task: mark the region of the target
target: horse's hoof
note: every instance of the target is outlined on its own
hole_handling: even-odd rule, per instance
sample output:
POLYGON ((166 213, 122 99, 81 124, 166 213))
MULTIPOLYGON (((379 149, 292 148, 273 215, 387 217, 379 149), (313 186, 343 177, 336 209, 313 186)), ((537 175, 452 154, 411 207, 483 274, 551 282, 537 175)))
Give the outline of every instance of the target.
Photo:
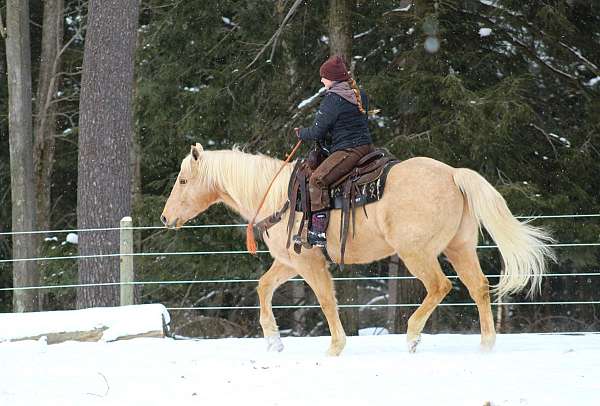
POLYGON ((346 342, 346 338, 344 337, 343 339, 337 340, 331 344, 327 352, 327 356, 339 356, 345 347, 346 342))
POLYGON ((493 350, 495 343, 495 337, 491 337, 493 338, 481 339, 480 350, 483 352, 490 352, 493 350))
POLYGON ((327 356, 336 357, 340 355, 343 349, 343 347, 339 348, 340 347, 330 347, 327 352, 327 356))
POLYGON ((421 336, 419 334, 418 336, 412 339, 408 339, 407 341, 408 349, 409 353, 415 353, 416 351, 416 349, 421 340, 421 336))
POLYGON ((267 351, 270 352, 281 352, 284 348, 284 346, 280 337, 278 333, 277 335, 265 337, 265 338, 267 342, 267 351))

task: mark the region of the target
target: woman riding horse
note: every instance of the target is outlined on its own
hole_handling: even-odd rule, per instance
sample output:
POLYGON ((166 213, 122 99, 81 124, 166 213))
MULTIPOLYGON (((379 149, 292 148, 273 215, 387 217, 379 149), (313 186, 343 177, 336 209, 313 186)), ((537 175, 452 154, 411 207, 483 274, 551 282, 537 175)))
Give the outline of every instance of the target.
POLYGON ((343 60, 340 56, 333 56, 320 66, 321 81, 327 90, 325 95, 316 114, 314 125, 308 128, 296 128, 296 133, 299 138, 305 141, 316 141, 330 154, 313 172, 309 181, 309 189, 312 215, 309 227, 308 241, 311 245, 323 247, 326 243, 325 233, 328 225, 329 186, 347 174, 359 161, 363 157, 374 150, 367 123, 368 100, 366 94, 358 89, 343 60))

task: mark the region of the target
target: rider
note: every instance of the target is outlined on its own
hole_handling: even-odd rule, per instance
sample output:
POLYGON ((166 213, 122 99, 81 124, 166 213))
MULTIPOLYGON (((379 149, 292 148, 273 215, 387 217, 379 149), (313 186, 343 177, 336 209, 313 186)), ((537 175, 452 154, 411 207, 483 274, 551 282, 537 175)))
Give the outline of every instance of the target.
POLYGON ((368 100, 366 94, 358 89, 341 56, 333 56, 320 66, 321 81, 327 90, 316 114, 314 125, 308 128, 296 128, 296 133, 299 138, 305 141, 316 141, 326 149, 330 154, 313 172, 309 181, 309 189, 312 215, 308 237, 308 241, 311 245, 324 246, 326 242, 325 233, 328 223, 328 210, 329 204, 328 187, 350 171, 362 157, 374 150, 367 123, 368 100))

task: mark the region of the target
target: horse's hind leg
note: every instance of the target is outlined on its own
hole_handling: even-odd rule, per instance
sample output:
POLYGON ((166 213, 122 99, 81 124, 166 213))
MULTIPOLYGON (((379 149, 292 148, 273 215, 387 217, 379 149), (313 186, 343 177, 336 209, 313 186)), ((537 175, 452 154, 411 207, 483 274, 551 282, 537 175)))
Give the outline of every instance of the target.
POLYGON ((414 353, 420 340, 421 333, 428 319, 433 311, 449 292, 452 286, 447 277, 443 274, 439 263, 435 255, 427 256, 401 256, 402 259, 410 273, 419 279, 424 284, 427 294, 424 300, 417 310, 412 314, 408 321, 407 340, 409 351, 414 353))
POLYGON ((261 277, 257 288, 260 305, 260 322, 264 336, 268 344, 268 351, 283 351, 283 346, 279 334, 279 330, 274 316, 272 310, 272 299, 274 291, 282 284, 291 278, 297 275, 297 272, 292 268, 276 260, 275 260, 269 270, 261 277))
POLYGON ((488 281, 481 270, 474 243, 452 244, 445 251, 445 253, 458 275, 460 279, 468 289, 470 295, 477 305, 480 320, 481 336, 481 348, 484 350, 491 350, 495 343, 496 336, 490 302, 489 285, 488 281))

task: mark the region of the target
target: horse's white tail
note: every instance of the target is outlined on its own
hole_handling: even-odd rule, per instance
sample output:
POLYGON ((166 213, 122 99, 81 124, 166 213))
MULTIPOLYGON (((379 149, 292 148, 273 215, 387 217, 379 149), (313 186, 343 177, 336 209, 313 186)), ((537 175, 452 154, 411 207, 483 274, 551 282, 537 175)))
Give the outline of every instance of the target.
POLYGON ((528 292, 530 296, 540 291, 542 278, 545 271, 547 258, 556 261, 554 250, 543 244, 554 241, 546 231, 523 222, 519 222, 511 213, 504 199, 497 190, 480 175, 476 172, 465 168, 460 168, 455 171, 453 176, 455 182, 467 199, 469 208, 479 223, 484 226, 498 246, 500 252, 504 262, 504 267, 498 285, 494 286, 494 291, 498 296, 500 302, 505 295, 513 294, 521 290, 531 281, 531 285, 528 292))

